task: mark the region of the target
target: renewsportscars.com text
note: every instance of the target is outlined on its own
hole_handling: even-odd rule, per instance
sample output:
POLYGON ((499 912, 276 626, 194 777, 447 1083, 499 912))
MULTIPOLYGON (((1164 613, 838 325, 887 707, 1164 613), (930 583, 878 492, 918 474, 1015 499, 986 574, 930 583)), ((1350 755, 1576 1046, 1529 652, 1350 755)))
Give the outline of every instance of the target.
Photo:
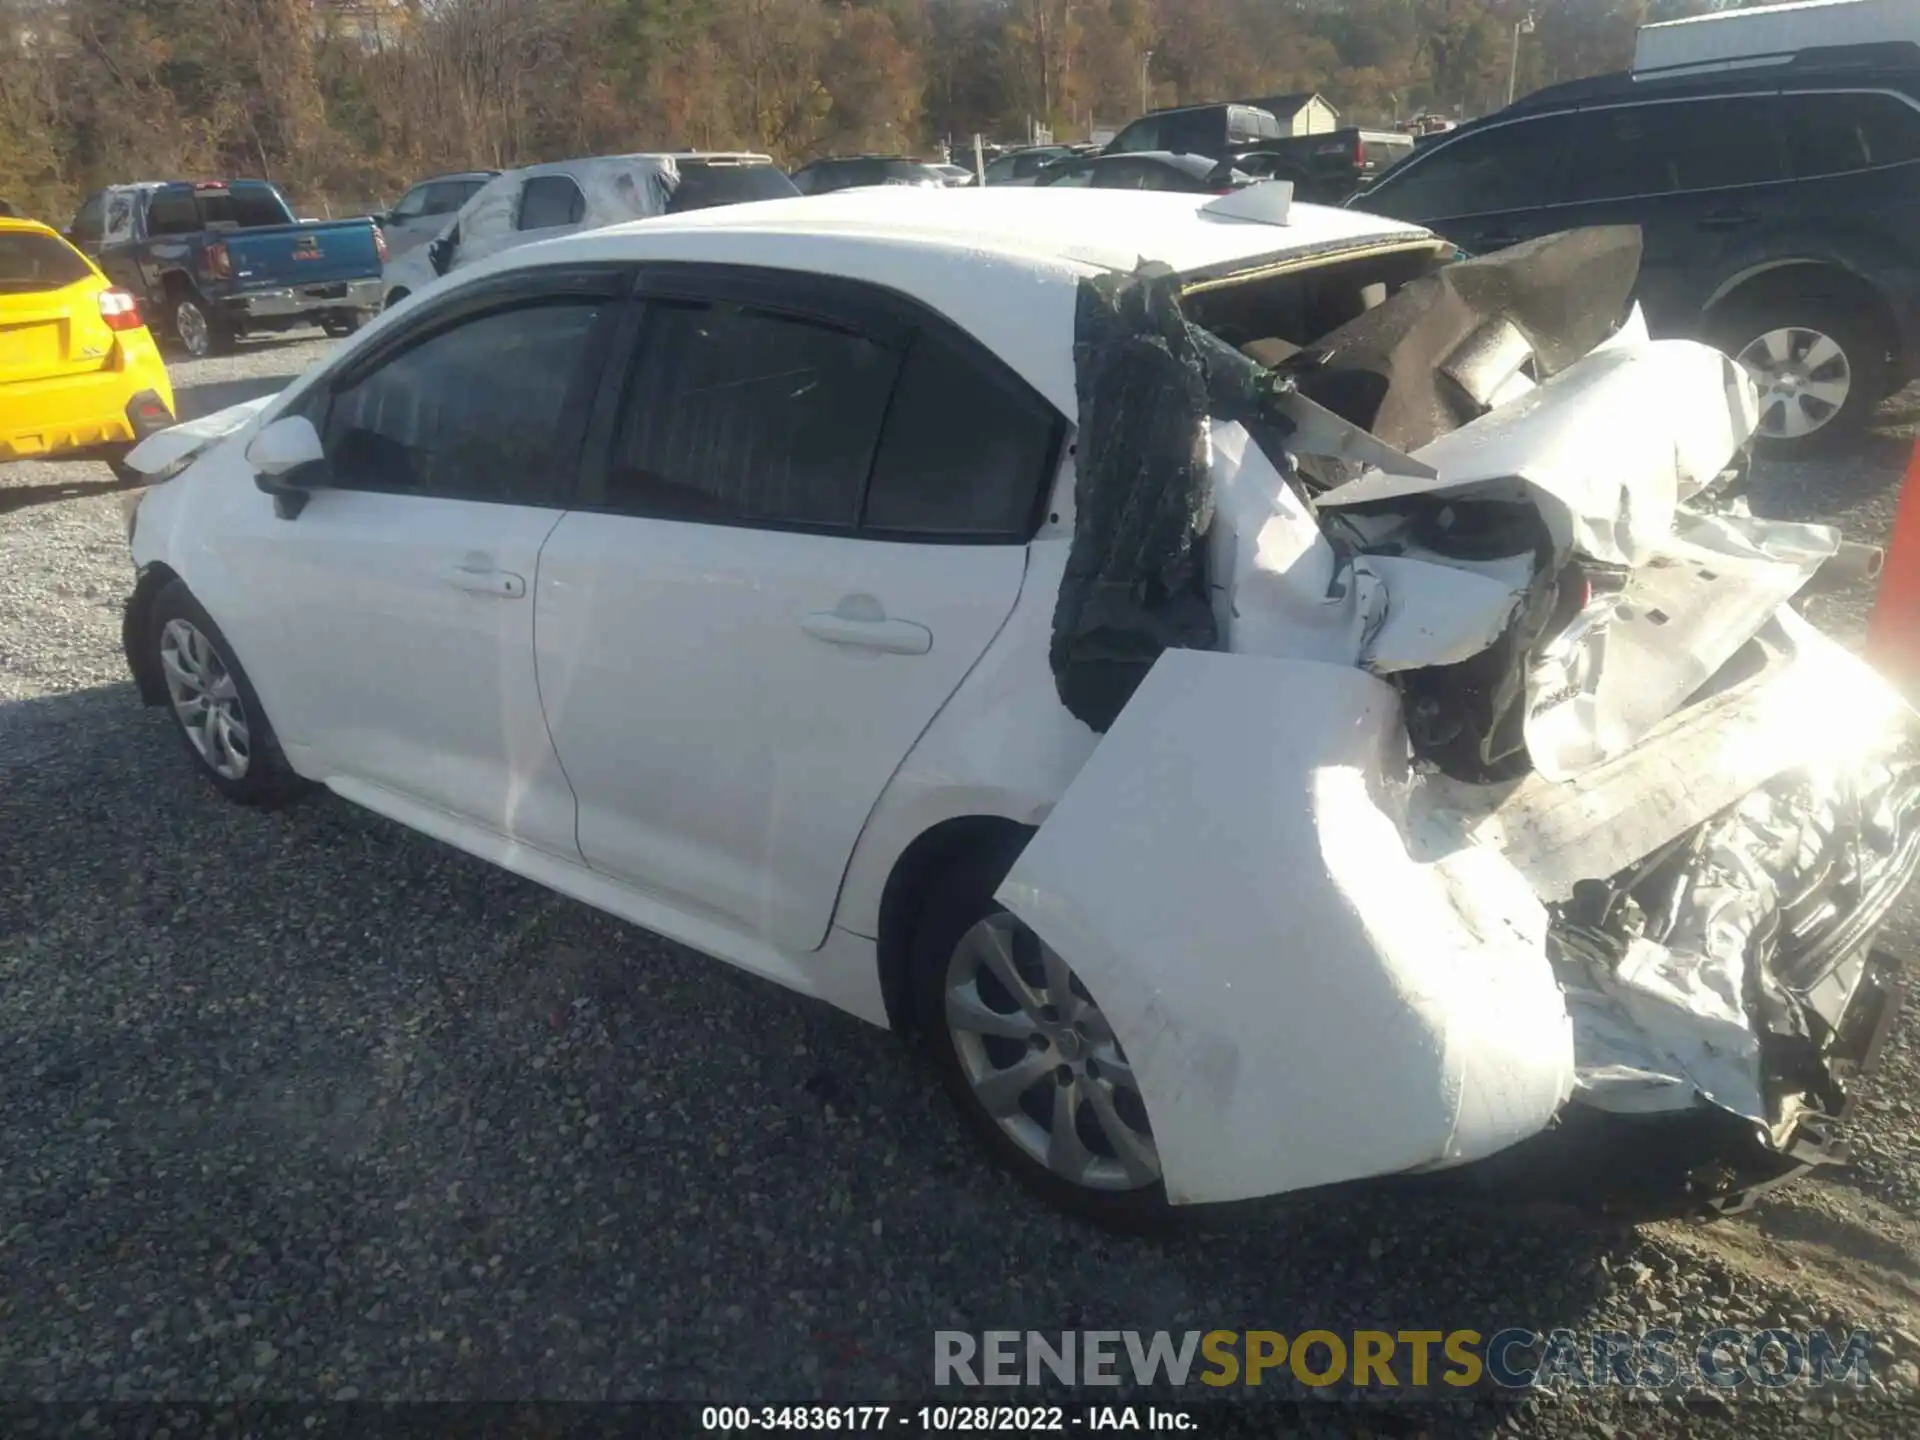
POLYGON ((1666 1328, 1641 1332, 1555 1330, 1543 1333, 1519 1326, 1485 1333, 1475 1330, 1236 1331, 935 1331, 933 1380, 937 1386, 1181 1386, 1342 1385, 1365 1389, 1467 1389, 1489 1383, 1503 1388, 1616 1386, 1653 1389, 1866 1385, 1870 1377, 1871 1335, 1859 1330, 1838 1341, 1826 1331, 1718 1329, 1687 1337, 1666 1328))

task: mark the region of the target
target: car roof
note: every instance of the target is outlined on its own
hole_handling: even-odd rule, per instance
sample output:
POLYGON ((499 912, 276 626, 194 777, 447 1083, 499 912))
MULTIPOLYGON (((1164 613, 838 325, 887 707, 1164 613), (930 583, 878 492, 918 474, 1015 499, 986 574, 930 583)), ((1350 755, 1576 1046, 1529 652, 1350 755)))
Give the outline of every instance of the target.
POLYGON ((1199 177, 1214 171, 1220 162, 1211 157, 1192 152, 1159 150, 1146 150, 1070 156, 1056 163, 1064 170, 1081 165, 1112 166, 1126 161, 1143 160, 1174 166, 1199 177))
POLYGON ((1293 205, 1287 225, 1274 225, 1206 212, 1215 197, 1167 192, 1011 187, 905 190, 885 187, 735 205, 628 222, 511 249, 470 267, 471 277, 532 264, 657 260, 762 267, 863 280, 903 294, 948 317, 1008 362, 1067 416, 1076 410, 1070 337, 1080 281, 1154 260, 1193 276, 1232 273, 1290 259, 1432 240, 1426 229, 1356 211, 1293 205))
POLYGON ((415 186, 431 183, 450 181, 478 180, 483 181, 491 179, 501 173, 494 170, 482 169, 440 173, 428 176, 414 182, 415 186))
POLYGON ((718 159, 772 163, 769 156, 747 152, 653 151, 580 157, 558 161, 538 163, 503 172, 501 176, 526 177, 561 174, 578 174, 594 168, 620 166, 642 162, 657 166, 669 160, 677 165, 680 161, 718 159))

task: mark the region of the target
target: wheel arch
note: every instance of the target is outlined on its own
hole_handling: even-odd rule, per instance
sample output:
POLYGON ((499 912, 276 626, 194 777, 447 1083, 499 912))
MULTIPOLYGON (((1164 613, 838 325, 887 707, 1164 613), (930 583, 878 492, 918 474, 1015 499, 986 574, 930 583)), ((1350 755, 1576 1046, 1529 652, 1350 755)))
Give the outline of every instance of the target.
POLYGON ((1775 259, 1748 268, 1723 281, 1711 295, 1701 314, 1709 326, 1738 307, 1779 298, 1802 297, 1848 301, 1858 304, 1871 315, 1885 339, 1897 374, 1905 371, 1902 332, 1892 300, 1878 285, 1852 268, 1829 259, 1800 257, 1775 259))
POLYGON ((1003 816, 971 813, 942 820, 916 836, 894 861, 882 892, 876 949, 879 982, 889 1026, 900 1035, 912 1031, 912 1006, 908 981, 914 925, 938 877, 967 856, 1004 849, 1011 859, 1034 833, 1034 828, 1003 816))
POLYGON ((151 630, 152 607, 155 599, 166 585, 180 577, 162 561, 148 564, 139 571, 134 589, 127 601, 123 617, 123 648, 143 705, 157 706, 167 703, 166 687, 149 646, 142 642, 151 630))

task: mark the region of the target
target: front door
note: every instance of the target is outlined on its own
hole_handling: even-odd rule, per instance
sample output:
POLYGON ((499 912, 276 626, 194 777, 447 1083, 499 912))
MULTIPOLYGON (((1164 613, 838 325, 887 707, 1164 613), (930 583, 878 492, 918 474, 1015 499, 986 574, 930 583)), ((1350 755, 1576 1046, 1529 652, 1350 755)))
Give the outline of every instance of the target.
POLYGON ((708 279, 647 301, 628 388, 606 412, 604 464, 589 456, 585 508, 565 517, 542 553, 537 611, 538 672, 549 728, 580 801, 580 846, 591 867, 794 954, 824 941, 847 862, 868 815, 895 769, 992 640, 1019 596, 1036 504, 1055 466, 1061 418, 987 354, 934 321, 901 320, 850 302, 864 287, 783 278, 762 289, 707 270, 708 279))
POLYGON ((1580 112, 1566 178, 1563 227, 1638 224, 1642 234, 1642 258, 1636 293, 1657 333, 1690 333, 1716 282, 1759 260, 1764 250, 1753 248, 1776 232, 1786 203, 1786 167, 1776 99, 1769 93, 1601 107, 1580 112))
POLYGON ((1350 203, 1353 209, 1427 225, 1469 254, 1482 254, 1571 227, 1563 210, 1556 205, 1567 145, 1570 116, 1555 114, 1508 121, 1446 141, 1396 167, 1350 203))
POLYGON ((490 304, 462 294, 424 314, 395 343, 300 404, 321 430, 330 478, 293 520, 278 519, 261 495, 258 523, 233 536, 230 563, 273 611, 274 654, 250 662, 300 768, 347 790, 372 786, 563 857, 576 857, 573 798, 545 730, 534 670, 533 592, 541 549, 570 496, 602 329, 623 303, 624 278, 601 277, 606 294, 503 290, 490 304))

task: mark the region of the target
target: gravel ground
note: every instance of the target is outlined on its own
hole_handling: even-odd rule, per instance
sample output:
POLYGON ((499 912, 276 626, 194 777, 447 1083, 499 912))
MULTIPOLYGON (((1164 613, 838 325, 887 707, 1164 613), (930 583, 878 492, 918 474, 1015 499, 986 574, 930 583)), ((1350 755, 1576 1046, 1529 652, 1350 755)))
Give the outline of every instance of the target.
MULTIPOLYGON (((1558 1218, 1367 1194, 1305 1203, 1163 1244, 1110 1239, 1054 1216, 975 1162, 919 1067, 895 1040, 329 799, 269 817, 228 806, 190 778, 165 715, 138 707, 118 652, 118 610, 131 576, 104 466, 0 466, 0 1364, 0 1397, 62 1398, 905 1400, 926 1394, 936 1328, 1642 1328, 1828 1324, 1885 1334, 1867 1397, 1647 1403, 1614 1392, 1448 1411, 1442 1429, 1558 1434, 1915 1433, 1920 1416, 1903 1397, 1920 1379, 1920 1023, 1905 1023, 1869 1099, 1856 1162, 1723 1224, 1603 1232, 1558 1218)), ((1863 539, 1885 532, 1920 412, 1912 396, 1889 405, 1884 429, 1834 460, 1765 470, 1758 509, 1837 520, 1863 539)), ((276 386, 324 353, 320 343, 278 343, 175 369, 184 407, 201 412, 276 386)), ((1822 620, 1855 634, 1865 613, 1861 594, 1819 601, 1822 620)))

